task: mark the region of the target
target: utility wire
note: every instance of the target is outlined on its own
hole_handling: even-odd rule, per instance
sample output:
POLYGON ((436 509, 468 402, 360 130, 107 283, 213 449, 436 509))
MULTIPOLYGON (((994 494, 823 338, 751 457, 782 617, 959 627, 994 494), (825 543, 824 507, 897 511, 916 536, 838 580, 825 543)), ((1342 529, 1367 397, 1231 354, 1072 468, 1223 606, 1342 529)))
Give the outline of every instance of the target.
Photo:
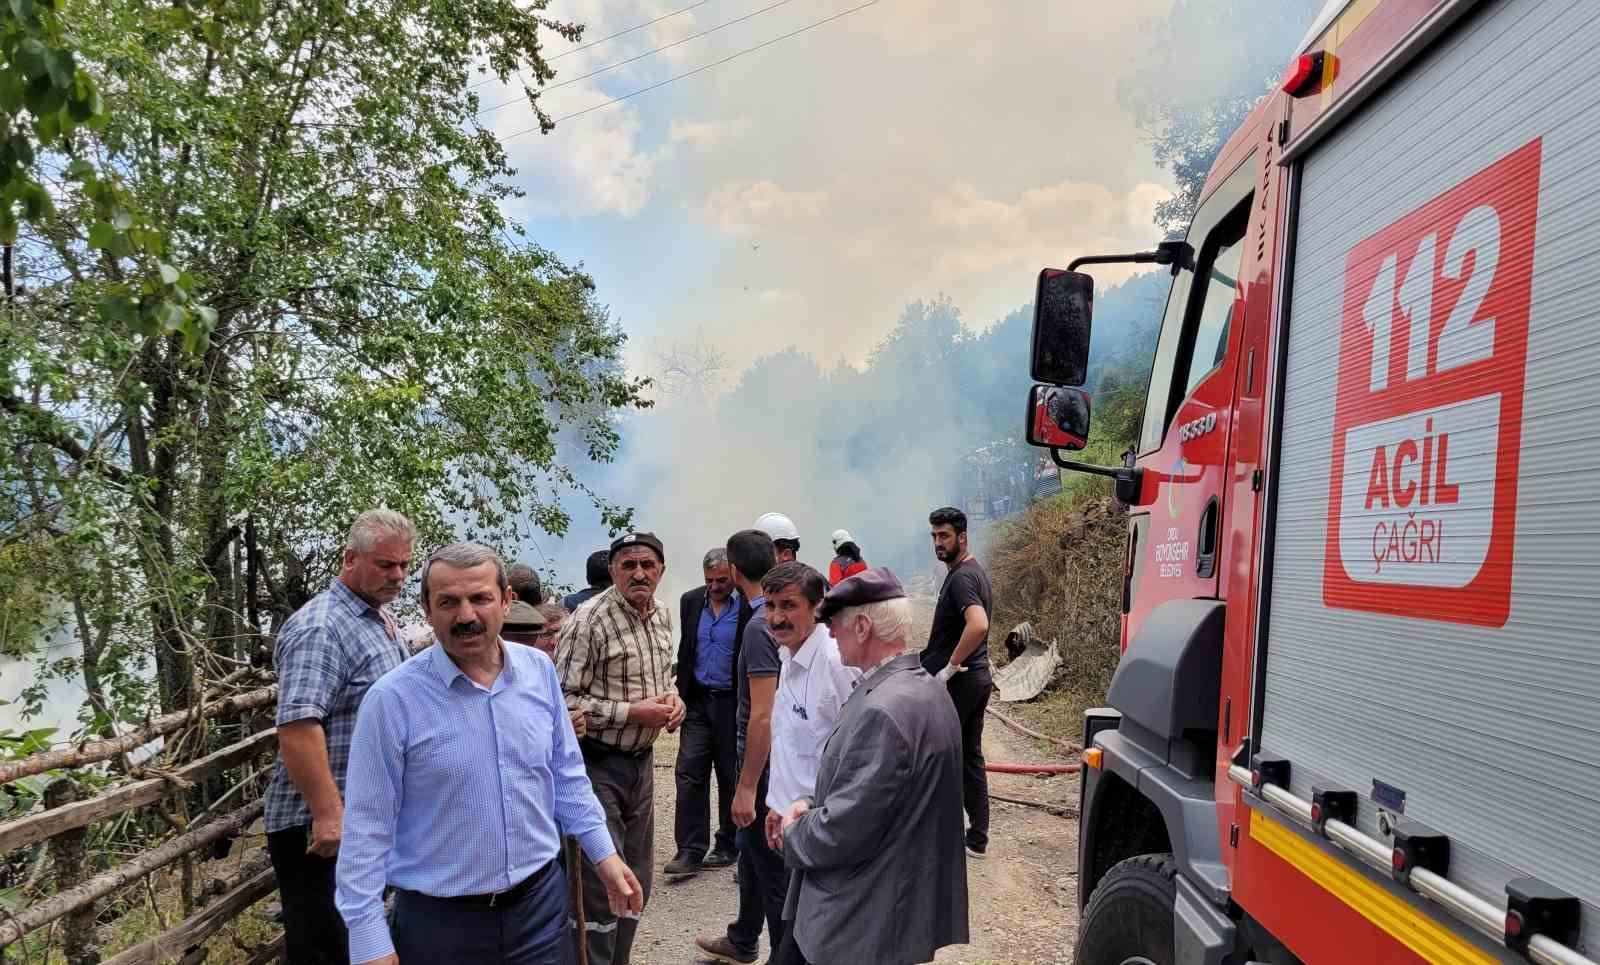
POLYGON ((704 5, 709 0, 699 0, 690 5, 657 17, 647 22, 577 46, 546 59, 546 63, 561 59, 572 54, 637 31, 704 5))
MULTIPOLYGON (((606 66, 595 69, 585 74, 541 87, 541 93, 570 85, 619 68, 746 21, 762 14, 786 5, 795 0, 777 0, 765 7, 681 39, 606 66)), ((526 97, 519 97, 496 104, 477 112, 477 117, 520 103, 526 103, 526 97)))
MULTIPOLYGON (((722 65, 736 59, 837 20, 877 4, 879 0, 868 1, 738 52, 719 60, 645 87, 554 119, 553 123, 558 123, 614 105, 722 65)), ((502 137, 502 142, 531 133, 539 132, 540 128, 536 126, 502 137)))
MULTIPOLYGON (((571 48, 557 55, 545 58, 545 62, 549 63, 575 53, 651 26, 704 5, 710 0, 698 0, 696 2, 657 17, 649 21, 571 48)), ((499 77, 491 77, 469 86, 468 89, 475 89, 499 81, 499 77)))

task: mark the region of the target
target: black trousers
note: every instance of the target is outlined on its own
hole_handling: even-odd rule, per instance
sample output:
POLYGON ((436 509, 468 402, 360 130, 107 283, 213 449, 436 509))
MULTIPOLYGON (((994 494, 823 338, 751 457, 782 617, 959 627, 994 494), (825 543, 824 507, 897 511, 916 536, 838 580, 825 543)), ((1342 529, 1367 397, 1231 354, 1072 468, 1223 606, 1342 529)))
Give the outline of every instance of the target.
POLYGON ((953 676, 947 685, 960 721, 963 738, 963 804, 967 817, 966 844, 976 850, 986 850, 990 821, 990 810, 985 762, 982 750, 982 737, 987 707, 993 688, 992 677, 988 668, 971 669, 953 676))
POLYGON ((443 965, 450 962, 469 962, 490 965, 565 965, 574 960, 567 920, 568 889, 566 876, 557 862, 552 861, 534 875, 527 891, 511 900, 490 904, 435 897, 397 888, 392 932, 399 961, 443 965))
POLYGON ((676 766, 676 808, 674 826, 676 850, 704 856, 710 846, 729 852, 736 851, 735 827, 731 819, 731 805, 736 789, 736 734, 737 696, 733 690, 695 693, 686 700, 686 715, 680 731, 680 743, 676 766), (714 771, 717 785, 717 827, 714 843, 709 832, 710 778, 714 771))
POLYGON ((774 956, 781 945, 786 929, 783 913, 789 876, 781 853, 772 851, 765 838, 767 779, 764 775, 757 788, 755 820, 751 825, 738 831, 739 856, 738 877, 739 908, 736 920, 727 928, 728 941, 742 952, 753 954, 758 947, 764 919, 768 932, 769 945, 774 956))
MULTIPOLYGON (((653 752, 634 753, 612 750, 592 739, 580 741, 587 772, 595 794, 604 811, 613 845, 640 882, 645 902, 649 901, 653 879, 654 818, 653 803, 653 752)), ((638 918, 619 918, 611 912, 606 891, 595 870, 592 856, 586 854, 583 858, 585 927, 589 965, 628 965, 639 922, 638 918)))
POLYGON ((309 855, 306 850, 310 834, 310 826, 297 826, 267 834, 267 846, 280 894, 285 932, 285 961, 291 965, 348 965, 348 936, 345 924, 334 903, 336 859, 309 855))
POLYGON ((770 965, 810 965, 799 947, 792 928, 785 935, 782 945, 772 958, 770 965))

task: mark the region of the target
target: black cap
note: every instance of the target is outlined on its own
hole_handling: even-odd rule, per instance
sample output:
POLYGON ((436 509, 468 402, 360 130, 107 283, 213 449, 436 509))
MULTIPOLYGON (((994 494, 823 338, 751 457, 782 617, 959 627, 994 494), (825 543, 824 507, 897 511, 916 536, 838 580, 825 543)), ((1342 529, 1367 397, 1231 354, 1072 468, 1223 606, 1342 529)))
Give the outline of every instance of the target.
POLYGON ((907 595, 898 578, 886 567, 877 567, 861 572, 842 581, 827 592, 818 608, 817 618, 824 622, 843 609, 892 599, 903 598, 907 595))
POLYGON ((664 548, 662 542, 652 532, 635 532, 623 535, 614 541, 610 548, 610 558, 614 559, 620 551, 631 546, 643 545, 649 548, 657 555, 659 560, 664 564, 664 548))

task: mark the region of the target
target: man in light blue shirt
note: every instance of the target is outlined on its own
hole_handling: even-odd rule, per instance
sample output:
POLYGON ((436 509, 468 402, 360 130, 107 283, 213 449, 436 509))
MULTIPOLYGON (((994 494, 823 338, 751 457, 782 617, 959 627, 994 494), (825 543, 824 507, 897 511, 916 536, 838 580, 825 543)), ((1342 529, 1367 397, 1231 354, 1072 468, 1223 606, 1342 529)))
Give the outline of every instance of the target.
POLYGON ((506 965, 553 965, 563 960, 568 890, 558 858, 563 833, 576 836, 597 869, 615 914, 639 914, 643 904, 640 883, 615 852, 601 807, 593 794, 551 659, 533 648, 504 645, 498 636, 511 600, 504 565, 492 549, 463 542, 435 552, 422 570, 422 599, 436 642, 373 685, 363 702, 352 739, 336 901, 348 927, 350 959, 355 963, 502 963, 506 965), (397 888, 393 934, 384 918, 383 893, 386 883, 397 888))

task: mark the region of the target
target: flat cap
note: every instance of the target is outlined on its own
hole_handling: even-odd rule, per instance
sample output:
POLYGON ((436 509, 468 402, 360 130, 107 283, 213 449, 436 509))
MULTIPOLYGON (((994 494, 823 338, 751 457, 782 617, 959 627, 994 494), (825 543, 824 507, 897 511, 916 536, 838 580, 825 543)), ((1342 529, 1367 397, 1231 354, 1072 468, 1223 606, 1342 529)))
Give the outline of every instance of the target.
POLYGON ((506 631, 519 632, 532 632, 543 629, 546 623, 545 619, 534 606, 523 601, 518 600, 512 602, 502 628, 506 631))
POLYGON ((869 569, 843 580, 827 592, 818 608, 818 620, 826 621, 843 609, 907 596, 900 581, 886 566, 869 569))
POLYGON ((620 537, 611 544, 610 551, 610 558, 614 559, 620 551, 631 546, 645 546, 651 549, 657 556, 660 561, 664 563, 664 547, 660 539, 653 532, 631 532, 620 537))

